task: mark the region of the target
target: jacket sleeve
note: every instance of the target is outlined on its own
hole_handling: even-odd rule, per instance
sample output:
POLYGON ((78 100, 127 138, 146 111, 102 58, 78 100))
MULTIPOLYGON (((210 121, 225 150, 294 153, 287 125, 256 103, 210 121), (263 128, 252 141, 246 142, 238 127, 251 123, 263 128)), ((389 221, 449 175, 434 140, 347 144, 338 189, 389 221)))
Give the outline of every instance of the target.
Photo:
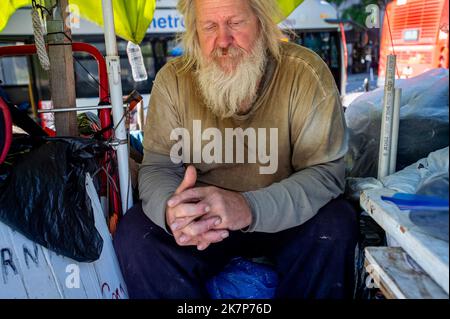
POLYGON ((345 167, 343 157, 341 159, 307 168, 297 172, 285 179, 260 190, 243 193, 251 209, 253 217, 252 223, 246 231, 251 232, 255 231, 272 233, 277 232, 303 224, 315 215, 319 209, 331 200, 337 197, 343 192, 345 167))
POLYGON ((183 179, 185 169, 182 164, 175 164, 171 161, 169 156, 163 155, 149 151, 145 151, 144 159, 139 171, 139 195, 142 202, 143 210, 147 217, 151 219, 156 224, 168 232, 171 233, 168 229, 165 221, 166 205, 167 201, 173 194, 183 179))

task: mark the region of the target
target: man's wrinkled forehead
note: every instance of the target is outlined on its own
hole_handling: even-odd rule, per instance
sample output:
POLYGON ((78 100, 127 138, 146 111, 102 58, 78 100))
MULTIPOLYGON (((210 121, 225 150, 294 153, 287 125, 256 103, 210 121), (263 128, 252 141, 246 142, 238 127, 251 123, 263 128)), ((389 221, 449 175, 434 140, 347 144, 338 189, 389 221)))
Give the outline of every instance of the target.
POLYGON ((248 0, 194 0, 195 12, 197 19, 200 23, 212 22, 216 22, 222 20, 228 20, 233 18, 246 17, 253 14, 248 0))

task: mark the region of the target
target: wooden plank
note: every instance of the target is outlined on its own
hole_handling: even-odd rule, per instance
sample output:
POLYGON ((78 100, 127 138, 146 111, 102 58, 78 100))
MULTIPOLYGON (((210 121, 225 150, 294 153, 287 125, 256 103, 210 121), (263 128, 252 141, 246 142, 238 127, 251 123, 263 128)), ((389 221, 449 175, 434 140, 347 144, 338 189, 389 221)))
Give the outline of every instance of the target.
POLYGON ((360 205, 401 247, 419 264, 434 281, 442 287, 447 294, 449 293, 449 244, 448 242, 421 231, 409 220, 407 211, 400 211, 397 206, 392 203, 381 200, 381 196, 392 196, 394 191, 386 189, 375 189, 362 192, 360 199, 360 205))
POLYGON ((365 249, 366 263, 366 269, 369 273, 374 281, 378 284, 387 298, 392 299, 448 299, 449 297, 439 285, 431 279, 421 267, 412 260, 402 248, 398 247, 368 247, 365 249))
MULTIPOLYGON (((46 0, 46 7, 51 9, 55 1, 58 9, 53 11, 53 15, 46 14, 47 29, 49 34, 48 37, 48 52, 50 63, 50 84, 51 98, 54 108, 72 108, 76 107, 76 97, 73 53, 70 39, 71 35, 70 25, 66 22, 68 18, 68 13, 66 9, 68 6, 68 0, 46 0)), ((58 136, 78 136, 77 118, 76 111, 70 112, 61 112, 55 113, 55 122, 56 132, 58 136)))

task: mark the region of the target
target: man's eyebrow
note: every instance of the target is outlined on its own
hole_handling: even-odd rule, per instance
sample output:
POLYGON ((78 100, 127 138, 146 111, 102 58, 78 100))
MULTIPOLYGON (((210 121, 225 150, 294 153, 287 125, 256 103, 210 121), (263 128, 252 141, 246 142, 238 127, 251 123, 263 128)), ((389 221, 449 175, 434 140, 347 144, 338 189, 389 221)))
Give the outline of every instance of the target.
POLYGON ((198 20, 199 23, 201 24, 216 23, 214 21, 210 20, 198 20))
MULTIPOLYGON (((236 15, 228 16, 226 20, 237 19, 245 19, 246 17, 246 16, 242 14, 238 14, 236 15)), ((207 19, 203 20, 199 19, 198 22, 201 24, 215 23, 217 22, 209 19, 207 19)))

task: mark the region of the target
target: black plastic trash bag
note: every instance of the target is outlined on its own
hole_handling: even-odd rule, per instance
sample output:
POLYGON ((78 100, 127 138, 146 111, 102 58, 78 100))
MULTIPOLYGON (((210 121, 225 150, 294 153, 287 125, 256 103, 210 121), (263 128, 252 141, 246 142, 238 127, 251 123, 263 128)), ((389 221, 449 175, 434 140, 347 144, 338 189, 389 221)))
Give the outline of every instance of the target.
POLYGON ((15 163, 21 158, 31 151, 34 148, 43 144, 44 142, 41 137, 33 138, 25 134, 15 134, 4 162, 0 166, 0 189, 1 191, 3 186, 8 180, 8 178, 12 171, 15 163))
POLYGON ((98 259, 102 250, 103 241, 94 224, 93 210, 85 188, 85 181, 86 173, 93 173, 97 170, 96 157, 106 150, 107 146, 100 142, 79 138, 35 138, 30 137, 19 139, 12 148, 21 150, 22 155, 17 156, 6 179, 0 185, 0 220, 33 241, 57 253, 71 258, 80 262, 90 262, 98 259))

